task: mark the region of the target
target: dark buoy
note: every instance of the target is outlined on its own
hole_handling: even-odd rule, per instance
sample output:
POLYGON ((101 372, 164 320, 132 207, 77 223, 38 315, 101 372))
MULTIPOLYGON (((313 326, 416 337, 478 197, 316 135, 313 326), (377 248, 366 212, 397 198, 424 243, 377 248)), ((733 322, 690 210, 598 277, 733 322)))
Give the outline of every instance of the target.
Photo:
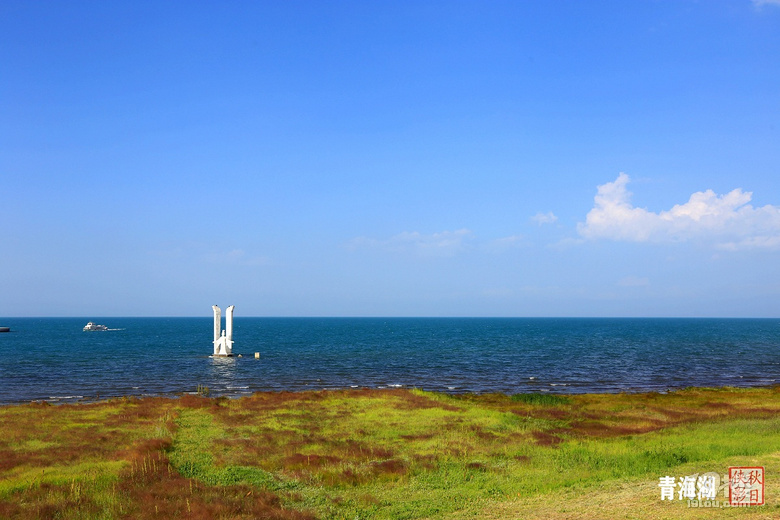
POLYGON ((0 327, 0 333, 5 332, 10 332, 10 327, 0 327))

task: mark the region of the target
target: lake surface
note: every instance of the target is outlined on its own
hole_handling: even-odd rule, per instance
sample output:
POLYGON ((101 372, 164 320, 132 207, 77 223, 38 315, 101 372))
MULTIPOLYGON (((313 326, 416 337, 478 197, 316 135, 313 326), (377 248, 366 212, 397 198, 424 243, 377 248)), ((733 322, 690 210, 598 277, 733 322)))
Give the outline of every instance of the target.
POLYGON ((13 332, 0 334, 0 404, 42 400, 64 402, 128 395, 169 395, 195 391, 200 384, 209 387, 211 394, 235 397, 258 391, 300 390, 363 387, 413 387, 446 392, 553 392, 558 393, 660 391, 690 386, 765 386, 780 382, 780 319, 685 319, 465 318, 234 318, 234 352, 245 357, 212 358, 213 318, 3 318, 1 324, 10 326, 13 332), (88 320, 120 330, 82 332, 88 320))

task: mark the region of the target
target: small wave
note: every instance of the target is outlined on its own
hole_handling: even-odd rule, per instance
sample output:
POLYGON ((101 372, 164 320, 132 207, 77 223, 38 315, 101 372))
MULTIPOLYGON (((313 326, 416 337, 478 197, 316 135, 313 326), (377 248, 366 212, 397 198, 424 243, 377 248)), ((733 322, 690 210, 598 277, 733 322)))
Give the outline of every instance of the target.
POLYGON ((85 397, 82 395, 77 395, 75 396, 50 396, 49 399, 52 400, 77 399, 81 399, 85 397))
POLYGON ((395 388, 400 388, 404 386, 403 384, 389 384, 388 387, 395 388))

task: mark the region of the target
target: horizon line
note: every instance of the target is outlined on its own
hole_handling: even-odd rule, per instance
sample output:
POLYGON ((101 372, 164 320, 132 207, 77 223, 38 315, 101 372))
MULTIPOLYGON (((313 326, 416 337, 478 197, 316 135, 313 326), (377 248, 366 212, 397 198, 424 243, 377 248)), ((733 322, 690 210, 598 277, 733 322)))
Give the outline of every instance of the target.
MULTIPOLYGON (((432 315, 428 316, 378 315, 365 316, 355 315, 259 315, 239 316, 234 315, 234 318, 287 319, 780 319, 780 316, 589 316, 585 315, 581 316, 574 315, 568 316, 477 316, 452 316, 444 315, 438 316, 432 315)), ((198 318, 212 319, 213 315, 165 315, 161 316, 139 315, 108 315, 94 316, 86 315, 78 316, 74 315, 66 316, 10 316, 0 317, 0 319, 10 320, 17 319, 86 319, 119 318, 177 319, 198 318)))

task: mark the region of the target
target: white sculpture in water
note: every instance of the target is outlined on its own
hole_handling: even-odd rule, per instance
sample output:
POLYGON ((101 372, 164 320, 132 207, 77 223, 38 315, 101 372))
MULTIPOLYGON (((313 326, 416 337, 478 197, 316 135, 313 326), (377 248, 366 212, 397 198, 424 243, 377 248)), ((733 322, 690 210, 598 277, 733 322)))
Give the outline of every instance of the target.
POLYGON ((216 305, 213 306, 214 316, 214 356, 232 356, 232 352, 233 342, 232 338, 233 320, 233 305, 226 308, 226 330, 221 330, 221 309, 216 305))

